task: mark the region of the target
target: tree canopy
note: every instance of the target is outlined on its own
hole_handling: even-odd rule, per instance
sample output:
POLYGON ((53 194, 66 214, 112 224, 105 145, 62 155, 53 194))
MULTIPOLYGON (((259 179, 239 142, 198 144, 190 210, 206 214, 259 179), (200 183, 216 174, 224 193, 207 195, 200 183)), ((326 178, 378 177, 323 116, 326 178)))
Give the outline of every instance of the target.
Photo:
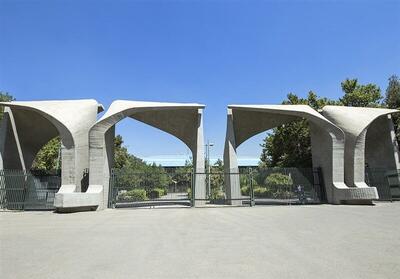
POLYGON ((376 85, 371 83, 364 85, 360 85, 357 79, 346 79, 341 83, 342 91, 346 94, 340 99, 340 103, 345 106, 362 107, 376 107, 380 106, 380 102, 383 97, 382 97, 380 88, 376 85))
MULTIPOLYGON (((262 151, 260 159, 261 166, 272 167, 312 167, 311 141, 309 125, 305 119, 299 119, 298 121, 294 121, 275 128, 268 132, 262 144, 262 151)), ((380 88, 376 85, 370 83, 365 85, 359 84, 357 79, 346 79, 341 83, 341 87, 344 94, 339 100, 334 100, 319 97, 312 91, 309 92, 307 98, 301 98, 293 93, 289 93, 286 99, 281 104, 306 104, 318 111, 326 105, 341 105, 359 107, 380 107, 383 105, 379 102, 383 99, 380 88)), ((398 109, 400 105, 399 81, 396 76, 392 76, 389 80, 389 86, 386 92, 386 99, 387 106, 391 106, 398 109)), ((394 123, 398 125, 398 118, 396 118, 394 123)))
MULTIPOLYGON (((392 75, 388 80, 389 82, 386 91, 385 101, 384 102, 387 107, 393 109, 400 109, 400 80, 398 76, 394 75, 392 75)), ((396 115, 395 113, 392 117, 396 133, 397 142, 400 143, 400 116, 396 115)))
MULTIPOLYGON (((14 101, 15 99, 14 97, 7 92, 0 91, 0 102, 7 102, 14 101)), ((4 108, 2 107, 0 107, 0 121, 3 117, 4 108)))
POLYGON ((32 166, 32 169, 36 171, 49 172, 59 171, 61 167, 61 158, 60 154, 61 142, 59 137, 56 137, 48 142, 45 146, 43 146, 36 156, 32 166))
MULTIPOLYGON (((300 119, 275 128, 270 132, 267 133, 267 135, 262 144, 261 165, 267 167, 312 167, 311 144, 310 130, 308 123, 305 119, 300 119)), ((299 97, 293 93, 289 93, 286 100, 283 101, 283 104, 289 104, 293 105, 298 104, 302 104, 309 105, 317 110, 321 109, 324 105, 335 105, 339 102, 325 98, 320 98, 312 91, 310 91, 305 99, 299 97)))

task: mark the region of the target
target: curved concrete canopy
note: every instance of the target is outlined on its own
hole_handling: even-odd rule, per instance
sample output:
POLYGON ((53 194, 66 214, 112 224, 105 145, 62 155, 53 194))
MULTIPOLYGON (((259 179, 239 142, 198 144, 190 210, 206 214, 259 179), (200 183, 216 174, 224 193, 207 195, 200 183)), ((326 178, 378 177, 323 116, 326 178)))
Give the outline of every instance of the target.
POLYGON ((229 105, 228 108, 236 115, 234 125, 237 147, 245 141, 255 135, 262 132, 292 121, 298 120, 298 118, 304 118, 311 122, 323 127, 328 131, 334 134, 338 139, 343 139, 343 133, 340 129, 325 118, 319 113, 307 105, 229 105))
MULTIPOLYGON (((312 108, 306 105, 230 105, 228 108, 228 117, 227 132, 224 156, 225 167, 227 172, 234 172, 238 171, 236 148, 245 141, 251 137, 259 133, 295 120, 302 118, 306 119, 309 123, 311 131, 311 138, 313 158, 313 166, 318 167, 322 169, 327 198, 330 203, 339 203, 345 200, 367 199, 373 196, 370 192, 376 192, 376 189, 368 188, 361 194, 347 187, 344 182, 344 135, 343 131, 312 108)), ((236 198, 240 197, 240 187, 238 179, 233 177, 226 177, 229 198, 236 198)))
MULTIPOLYGON (((375 150, 380 145, 381 151, 385 153, 385 157, 380 156, 379 162, 375 162, 375 166, 381 165, 382 167, 388 164, 387 162, 395 159, 394 153, 397 153, 397 147, 391 139, 385 141, 385 138, 391 137, 390 130, 390 126, 391 121, 388 115, 399 111, 391 109, 369 108, 334 106, 325 106, 322 111, 323 115, 338 126, 344 131, 346 140, 345 145, 345 180, 348 185, 360 188, 368 187, 365 183, 365 150, 367 134, 370 126, 371 128, 370 137, 372 141, 369 145, 373 145, 375 150), (374 122, 379 126, 372 126, 374 122), (378 131, 380 135, 375 135, 378 131)), ((370 155, 372 161, 373 154, 370 155)), ((373 152, 371 149, 369 152, 373 152)))
MULTIPOLYGON (((105 114, 91 129, 89 135, 90 149, 89 147, 90 159, 90 185, 103 185, 104 189, 103 197, 103 203, 100 207, 105 207, 108 199, 109 181, 110 171, 113 165, 113 151, 114 125, 126 117, 132 118, 164 131, 176 137, 186 144, 192 152, 194 168, 197 173, 204 173, 204 145, 202 115, 205 106, 200 104, 165 103, 155 102, 125 101, 118 100, 113 102, 105 114)), ((205 198, 204 178, 195 178, 195 191, 196 197, 200 199, 205 198)))
POLYGON ((97 122, 91 130, 91 134, 95 134, 95 131, 104 133, 110 128, 123 119, 127 117, 135 119, 164 131, 176 137, 185 143, 190 148, 192 152, 196 152, 197 140, 195 136, 198 127, 193 124, 193 119, 197 119, 199 109, 203 109, 206 107, 200 104, 180 103, 143 102, 137 101, 131 101, 117 100, 112 103, 110 107, 100 120, 97 122))
POLYGON ((8 134, 4 137, 2 152, 4 168, 30 168, 36 155, 43 146, 50 140, 59 135, 62 142, 62 184, 76 184, 80 190, 80 182, 83 174, 83 170, 88 167, 88 132, 90 127, 95 123, 98 111, 101 111, 102 107, 94 100, 66 100, 62 101, 26 101, 0 102, 0 106, 7 106, 6 115, 1 128, 8 134), (13 154, 9 154, 11 149, 13 154), (19 153, 14 153, 16 149, 19 153))

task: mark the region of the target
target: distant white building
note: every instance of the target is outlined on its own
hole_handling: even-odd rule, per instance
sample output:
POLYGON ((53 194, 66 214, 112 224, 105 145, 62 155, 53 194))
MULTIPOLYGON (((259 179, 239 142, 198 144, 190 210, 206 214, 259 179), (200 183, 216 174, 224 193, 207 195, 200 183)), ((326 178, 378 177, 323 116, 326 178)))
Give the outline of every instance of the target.
MULTIPOLYGON (((150 156, 141 158, 147 163, 151 164, 155 163, 156 165, 160 165, 163 167, 173 168, 174 167, 180 167, 185 166, 185 163, 191 161, 190 156, 186 155, 159 155, 157 156, 150 156)), ((238 160, 239 167, 254 167, 258 166, 259 162, 259 158, 255 157, 239 157, 238 160)), ((219 159, 222 160, 222 158, 218 158, 212 157, 210 161, 212 165, 216 163, 219 159)))

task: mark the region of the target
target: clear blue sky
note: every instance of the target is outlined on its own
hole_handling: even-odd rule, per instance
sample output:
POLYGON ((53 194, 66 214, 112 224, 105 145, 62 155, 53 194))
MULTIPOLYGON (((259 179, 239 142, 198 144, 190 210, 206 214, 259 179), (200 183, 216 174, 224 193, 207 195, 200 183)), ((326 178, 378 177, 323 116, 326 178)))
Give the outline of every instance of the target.
MULTIPOLYGON (((305 96, 310 89, 322 96, 337 98, 341 95, 340 82, 347 77, 358 77, 361 83, 377 83, 384 92, 390 74, 400 74, 400 1, 188 1, 87 1, 83 0, 69 1, 50 0, 42 1, 0 0, 0 90, 10 92, 19 100, 95 98, 106 107, 115 99, 184 102, 197 102, 206 104, 205 119, 205 133, 216 145, 213 151, 214 156, 222 155, 225 133, 226 105, 233 103, 280 103, 289 91, 305 96)), ((139 156, 187 154, 187 148, 176 139, 130 120, 126 120, 117 126, 117 131, 123 135, 130 150, 139 156)), ((259 136, 242 146, 240 155, 259 157, 259 136)))

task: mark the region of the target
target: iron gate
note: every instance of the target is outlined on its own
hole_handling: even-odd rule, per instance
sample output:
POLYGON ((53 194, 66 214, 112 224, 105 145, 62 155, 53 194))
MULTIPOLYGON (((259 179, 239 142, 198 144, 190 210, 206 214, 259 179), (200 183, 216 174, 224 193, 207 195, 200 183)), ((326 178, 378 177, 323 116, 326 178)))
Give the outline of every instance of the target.
MULTIPOLYGON (((254 201, 255 205, 283 205, 306 204, 316 204, 325 202, 326 200, 325 190, 322 184, 321 170, 317 168, 257 168, 251 171, 251 175, 254 201)), ((249 187, 241 184, 241 189, 242 195, 247 194, 249 187)))
POLYGON ((110 179, 109 202, 108 207, 113 208, 120 208, 144 206, 164 206, 168 205, 191 206, 192 202, 192 195, 193 173, 184 171, 176 171, 172 172, 162 171, 157 171, 139 172, 129 169, 112 169, 110 179))
POLYGON ((0 170, 0 210, 54 210, 54 196, 61 186, 61 177, 57 174, 34 173, 21 170, 0 170))
POLYGON ((370 187, 376 187, 379 195, 379 200, 387 201, 400 200, 400 170, 389 170, 382 168, 366 168, 365 172, 366 176, 366 182, 370 187))
POLYGON ((319 169, 277 168, 245 168, 236 173, 215 172, 205 173, 195 173, 181 170, 149 172, 137 172, 127 169, 113 169, 110 176, 109 208, 121 208, 145 206, 155 206, 178 205, 182 206, 222 205, 232 205, 243 206, 285 204, 312 204, 325 202, 325 192, 321 182, 321 175, 319 169), (240 197, 231 199, 227 194, 225 179, 240 181, 240 197), (204 180, 206 190, 205 199, 195 196, 195 179, 204 180))

